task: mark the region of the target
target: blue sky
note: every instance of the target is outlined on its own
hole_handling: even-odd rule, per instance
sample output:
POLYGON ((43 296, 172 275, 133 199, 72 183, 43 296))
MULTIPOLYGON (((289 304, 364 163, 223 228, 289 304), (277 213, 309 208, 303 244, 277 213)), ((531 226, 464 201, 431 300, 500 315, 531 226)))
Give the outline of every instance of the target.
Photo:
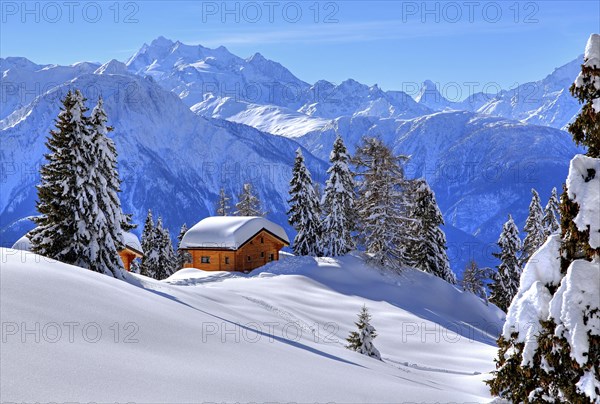
POLYGON ((428 78, 440 84, 457 83, 462 87, 500 86, 505 88, 541 78, 582 53, 589 33, 600 31, 600 7, 598 1, 475 1, 433 2, 411 1, 311 1, 304 2, 280 1, 235 2, 207 1, 199 2, 185 1, 73 2, 71 7, 62 2, 41 2, 1 1, 0 56, 24 56, 38 63, 68 64, 84 60, 104 62, 112 59, 125 60, 143 44, 161 35, 174 40, 212 47, 223 45, 238 56, 247 57, 256 52, 281 63, 302 79, 309 82, 324 79, 338 83, 350 77, 367 84, 377 84, 384 89, 405 89, 428 78))

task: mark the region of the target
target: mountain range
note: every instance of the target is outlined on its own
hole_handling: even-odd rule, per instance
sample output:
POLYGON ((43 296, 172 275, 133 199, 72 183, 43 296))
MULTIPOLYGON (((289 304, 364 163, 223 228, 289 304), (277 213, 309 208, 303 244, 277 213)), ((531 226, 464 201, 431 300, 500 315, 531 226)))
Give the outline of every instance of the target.
POLYGON ((457 102, 444 98, 433 81, 426 81, 415 98, 402 91, 384 91, 376 85, 361 84, 351 79, 336 84, 321 80, 311 85, 299 79, 280 64, 257 54, 243 60, 223 47, 214 49, 182 44, 161 37, 144 46, 124 63, 114 60, 104 64, 85 62, 69 66, 39 65, 19 56, 0 59, 3 80, 0 104, 0 152, 2 191, 0 198, 0 242, 8 247, 32 225, 25 218, 35 214, 35 186, 45 150, 44 142, 58 112, 61 98, 71 88, 81 88, 91 107, 100 93, 103 97, 119 154, 119 165, 123 183, 122 199, 125 210, 134 214, 135 223, 142 223, 148 208, 153 210, 175 234, 184 221, 189 225, 214 212, 214 202, 220 187, 234 195, 240 192, 243 182, 252 181, 272 219, 286 226, 287 190, 295 148, 302 147, 314 177, 323 184, 329 151, 335 135, 342 135, 351 151, 364 135, 378 135, 397 152, 412 156, 406 168, 408 177, 425 176, 432 185, 445 218, 450 254, 454 270, 458 273, 471 256, 486 264, 494 243, 509 212, 523 225, 533 186, 546 200, 552 187, 560 187, 571 157, 579 151, 563 130, 580 108, 567 89, 578 74, 581 56, 559 68, 543 79, 492 95, 479 93, 457 102))

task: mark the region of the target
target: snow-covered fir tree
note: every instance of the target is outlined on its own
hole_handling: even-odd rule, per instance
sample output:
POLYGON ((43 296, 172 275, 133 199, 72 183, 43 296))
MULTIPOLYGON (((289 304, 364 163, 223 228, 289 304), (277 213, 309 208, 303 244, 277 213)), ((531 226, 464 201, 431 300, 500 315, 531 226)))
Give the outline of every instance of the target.
POLYGON ((471 293, 482 299, 487 305, 488 301, 487 290, 487 286, 493 274, 492 269, 487 267, 479 267, 475 261, 472 259, 463 272, 462 287, 465 292, 471 293))
POLYGON ((38 209, 41 214, 35 221, 38 227, 31 232, 32 248, 37 253, 122 279, 122 264, 117 251, 123 247, 122 225, 128 225, 128 219, 122 212, 118 195, 120 183, 116 166, 116 149, 107 135, 110 129, 106 124, 107 118, 100 98, 90 117, 86 116, 85 99, 79 90, 68 93, 63 102, 63 107, 56 121, 57 130, 52 131, 47 143, 50 153, 45 156, 48 162, 41 170, 41 182, 38 188, 38 209))
POLYGON ((129 272, 133 273, 140 274, 140 267, 141 261, 137 258, 133 260, 130 265, 130 269, 129 272))
POLYGON ((229 196, 225 191, 222 187, 219 192, 219 196, 216 205, 216 216, 226 216, 230 215, 231 211, 231 207, 230 202, 231 198, 229 196))
POLYGON ((529 208, 529 213, 524 228, 526 236, 523 242, 520 265, 523 267, 534 253, 544 242, 546 238, 546 233, 543 224, 543 212, 539 195, 535 189, 532 189, 532 199, 529 208))
POLYGON ((600 187, 600 35, 592 34, 586 47, 582 71, 571 88, 571 92, 584 106, 569 129, 576 143, 587 147, 587 156, 578 155, 573 158, 560 204, 561 233, 552 235, 525 267, 518 294, 510 306, 502 335, 498 341, 499 350, 494 377, 488 381, 492 393, 513 402, 600 403, 600 205, 597 200, 600 187), (528 324, 527 330, 519 324, 528 324))
POLYGON ((190 253, 186 251, 181 249, 181 243, 183 238, 185 234, 188 230, 187 225, 184 223, 181 228, 177 238, 178 242, 177 249, 177 262, 176 269, 182 269, 186 263, 192 263, 192 258, 190 253))
POLYGON ((289 192, 290 198, 288 201, 290 208, 287 213, 289 222, 297 232, 293 242, 293 247, 294 254, 299 255, 318 256, 322 254, 321 237, 322 227, 320 217, 320 204, 314 188, 310 172, 305 164, 303 155, 300 148, 297 148, 296 155, 289 192))
POLYGON ((75 264, 86 248, 89 240, 77 237, 77 228, 85 212, 81 212, 77 186, 87 181, 87 169, 81 166, 87 162, 88 155, 82 156, 81 143, 82 138, 90 138, 89 125, 83 114, 87 111, 80 93, 69 91, 62 101, 61 111, 58 115, 55 125, 56 129, 51 131, 46 143, 49 153, 45 155, 46 163, 41 167, 40 174, 41 179, 37 189, 38 194, 37 209, 40 215, 33 219, 38 226, 29 233, 33 252, 70 264, 75 264))
POLYGON ((251 183, 245 183, 241 193, 238 197, 238 203, 234 206, 236 207, 235 216, 263 216, 266 214, 262 209, 262 204, 251 183))
POLYGON ((375 328, 370 323, 371 317, 366 306, 363 306, 360 313, 358 315, 358 320, 355 324, 359 331, 352 331, 346 340, 348 343, 347 348, 373 358, 381 360, 380 352, 375 347, 373 344, 373 339, 377 336, 375 328))
POLYGON ((120 189, 120 180, 117 169, 117 154, 114 142, 108 137, 108 133, 114 129, 107 125, 108 118, 104 109, 102 97, 100 97, 90 116, 90 123, 92 139, 94 147, 95 165, 91 170, 91 184, 93 188, 92 192, 96 198, 97 208, 93 212, 93 227, 90 245, 98 245, 98 251, 95 257, 91 257, 92 264, 97 266, 96 271, 101 272, 103 268, 108 269, 116 278, 121 276, 122 262, 117 252, 124 247, 123 232, 132 228, 130 215, 125 215, 122 211, 119 195, 120 189))
POLYGON ((399 270, 408 264, 405 254, 406 239, 409 219, 404 205, 403 189, 408 183, 404 176, 402 164, 407 160, 407 156, 397 156, 378 138, 364 137, 352 159, 357 171, 357 180, 358 190, 356 204, 359 233, 359 240, 364 245, 370 261, 378 265, 395 270, 399 270))
POLYGON ((492 254, 501 261, 497 268, 497 272, 491 285, 491 294, 489 300, 501 309, 506 312, 519 287, 519 278, 521 274, 521 268, 519 262, 518 253, 521 248, 521 243, 518 229, 510 214, 508 220, 503 226, 502 232, 497 243, 501 252, 492 254))
POLYGON ((155 233, 155 225, 151 211, 149 208, 145 221, 141 238, 141 245, 144 252, 140 266, 140 273, 145 276, 152 277, 155 270, 157 257, 154 250, 155 240, 154 241, 155 233))
POLYGON ((439 277, 452 284, 456 284, 456 277, 450 267, 447 255, 446 237, 440 226, 444 224, 444 219, 439 209, 433 192, 424 179, 414 180, 414 185, 411 189, 413 202, 410 209, 410 217, 413 221, 409 224, 413 239, 408 243, 406 255, 411 266, 439 277))
POLYGON ((600 130, 600 123, 597 116, 600 112, 600 65, 598 59, 600 59, 599 43, 600 39, 600 34, 594 34, 590 37, 585 50, 584 63, 581 71, 570 89, 571 93, 583 106, 573 122, 568 126, 568 130, 571 134, 576 144, 585 146, 587 149, 587 155, 591 157, 600 155, 600 137, 598 133, 600 130))
POLYGON ((162 219, 160 216, 154 229, 155 233, 154 237, 155 243, 154 248, 157 254, 156 266, 152 277, 158 280, 166 279, 176 271, 177 262, 177 258, 173 249, 172 243, 168 229, 163 226, 162 219))
POLYGON ((548 202, 545 207, 544 211, 544 215, 542 223, 545 231, 546 238, 553 234, 557 233, 560 229, 560 224, 559 201, 556 188, 553 188, 548 202))
POLYGON ((342 139, 339 135, 335 140, 330 157, 331 166, 328 170, 329 178, 326 183, 325 190, 322 200, 322 206, 324 214, 323 227, 323 253, 327 256, 337 256, 346 254, 354 248, 354 243, 351 232, 355 229, 356 218, 355 205, 355 189, 354 178, 349 166, 350 157, 342 139))

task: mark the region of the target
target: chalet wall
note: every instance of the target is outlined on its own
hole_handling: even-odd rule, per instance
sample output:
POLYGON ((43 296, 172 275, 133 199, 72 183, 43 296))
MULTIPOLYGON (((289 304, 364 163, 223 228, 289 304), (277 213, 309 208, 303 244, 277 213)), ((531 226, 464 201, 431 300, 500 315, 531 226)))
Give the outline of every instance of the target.
POLYGON ((136 257, 136 254, 126 249, 119 251, 119 255, 123 264, 123 267, 128 271, 130 270, 131 264, 136 257))
POLYGON ((283 248, 284 244, 280 241, 263 230, 249 242, 236 252, 237 271, 249 271, 264 265, 271 261, 270 257, 272 254, 272 260, 275 261, 279 259, 279 250, 283 248))
POLYGON ((219 250, 188 250, 191 254, 193 262, 185 264, 185 267, 191 267, 209 271, 235 271, 235 251, 219 250), (202 257, 209 257, 209 263, 202 263, 202 257))
POLYGON ((192 262, 185 264, 185 267, 191 267, 209 271, 249 271, 264 265, 272 260, 274 261, 279 259, 279 250, 283 248, 285 244, 267 232, 263 230, 247 243, 240 249, 236 251, 232 250, 206 249, 192 249, 186 250, 192 255, 192 262), (209 263, 202 263, 202 257, 209 257, 209 263), (229 258, 229 263, 226 263, 226 258, 229 258))

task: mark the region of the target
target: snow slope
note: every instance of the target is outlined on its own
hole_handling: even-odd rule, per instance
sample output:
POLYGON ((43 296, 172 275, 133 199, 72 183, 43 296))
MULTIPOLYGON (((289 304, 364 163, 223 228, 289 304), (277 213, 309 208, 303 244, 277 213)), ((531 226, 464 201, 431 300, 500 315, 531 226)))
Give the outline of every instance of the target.
POLYGON ((251 126, 261 131, 290 138, 295 138, 305 134, 322 128, 330 122, 330 120, 306 115, 287 108, 274 105, 263 105, 244 102, 236 100, 230 97, 218 97, 208 96, 205 100, 192 106, 191 110, 201 116, 223 119, 251 126))
POLYGON ((494 366, 492 359, 497 349, 492 345, 504 318, 494 306, 486 306, 472 295, 464 294, 442 281, 420 272, 407 271, 401 276, 384 275, 364 265, 358 257, 346 257, 338 260, 290 257, 247 275, 184 269, 162 282, 130 274, 128 283, 12 249, 0 249, 1 311, 4 326, 0 372, 0 401, 25 402, 321 402, 485 402, 490 399, 483 381, 494 366), (384 359, 383 363, 344 349, 344 341, 362 304, 369 306, 379 336, 374 340, 384 359), (23 328, 35 329, 39 323, 39 342, 35 342, 36 332, 25 334, 23 328), (69 326, 74 330, 70 340, 69 326))

